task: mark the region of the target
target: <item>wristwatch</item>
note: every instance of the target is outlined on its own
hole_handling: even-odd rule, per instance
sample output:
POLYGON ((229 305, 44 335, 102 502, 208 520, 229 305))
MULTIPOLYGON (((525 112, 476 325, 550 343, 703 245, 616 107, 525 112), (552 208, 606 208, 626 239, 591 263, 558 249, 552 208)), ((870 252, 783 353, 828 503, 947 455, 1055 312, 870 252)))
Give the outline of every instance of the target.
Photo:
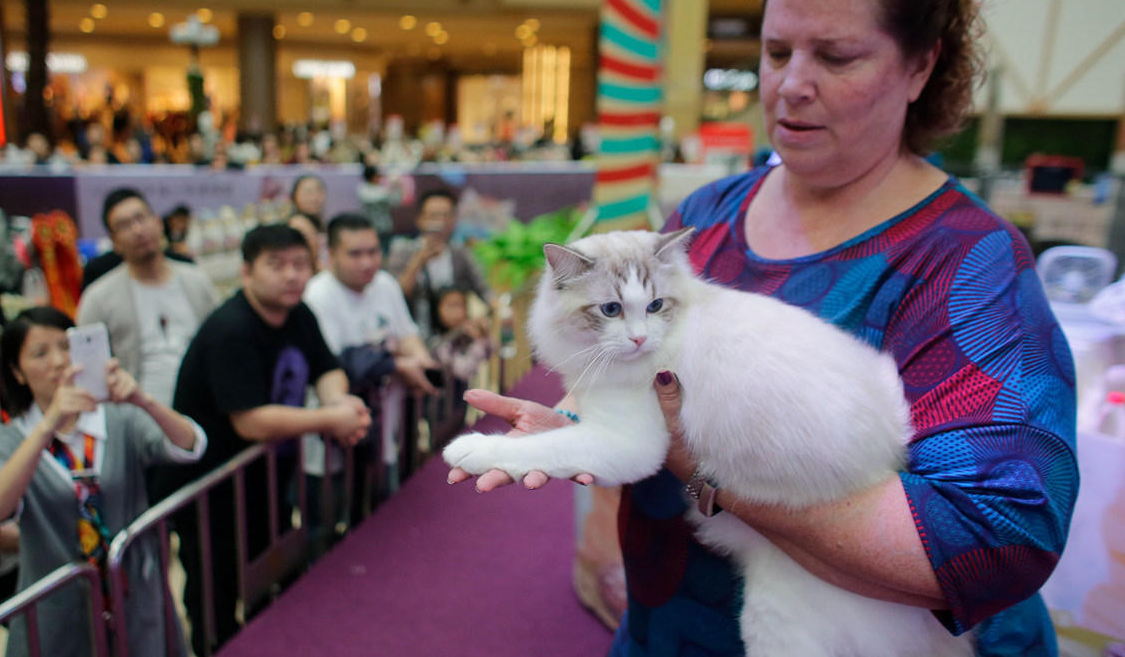
POLYGON ((698 466, 689 478, 684 490, 687 495, 698 502, 698 511, 706 517, 712 517, 723 509, 715 503, 719 488, 714 483, 708 480, 702 470, 702 466, 698 466))

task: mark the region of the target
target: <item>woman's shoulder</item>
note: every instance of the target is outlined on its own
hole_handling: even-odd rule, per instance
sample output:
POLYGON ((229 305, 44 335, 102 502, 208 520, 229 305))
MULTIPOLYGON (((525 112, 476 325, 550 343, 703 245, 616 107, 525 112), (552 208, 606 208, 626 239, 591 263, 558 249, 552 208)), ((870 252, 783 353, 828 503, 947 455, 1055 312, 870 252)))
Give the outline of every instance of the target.
POLYGON ((744 208, 750 194, 768 171, 769 167, 759 167, 746 172, 721 178, 701 186, 690 194, 682 201, 673 215, 676 220, 675 226, 690 226, 701 229, 707 228, 738 216, 740 210, 744 208))
POLYGON ((6 460, 15 450, 23 439, 24 435, 10 423, 8 424, 0 424, 0 460, 6 460))
POLYGON ((927 199, 908 212, 905 219, 888 232, 900 249, 918 250, 924 249, 932 254, 940 253, 959 261, 966 258, 996 257, 1003 256, 1012 259, 1019 268, 1034 266, 1034 257, 1026 238, 1018 228, 988 207, 985 202, 956 179, 951 177, 948 183, 927 199))

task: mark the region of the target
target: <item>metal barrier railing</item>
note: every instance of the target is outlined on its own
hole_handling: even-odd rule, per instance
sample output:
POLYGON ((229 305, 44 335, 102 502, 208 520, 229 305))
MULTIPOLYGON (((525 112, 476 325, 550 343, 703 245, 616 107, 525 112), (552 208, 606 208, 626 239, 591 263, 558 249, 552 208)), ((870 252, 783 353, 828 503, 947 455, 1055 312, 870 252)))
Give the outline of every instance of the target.
MULTIPOLYGON (((281 535, 277 522, 278 492, 275 445, 260 443, 247 448, 203 477, 185 486, 146 511, 118 534, 111 543, 108 557, 111 594, 116 600, 124 600, 126 593, 125 555, 129 547, 141 536, 155 529, 159 534, 161 572, 167 573, 170 561, 168 522, 175 513, 194 503, 198 519, 203 618, 191 620, 203 623, 208 652, 216 636, 209 494, 214 488, 230 480, 234 480, 236 531, 238 554, 239 591, 247 608, 258 601, 282 573, 289 572, 302 562, 307 541, 306 531, 303 524, 281 535), (248 558, 245 492, 245 469, 262 457, 266 458, 270 515, 269 547, 254 559, 248 558)), ((172 642, 178 639, 171 630, 178 627, 167 578, 162 579, 165 601, 165 633, 169 654, 176 654, 172 642)), ((117 657, 128 657, 127 620, 122 613, 112 616, 117 657)), ((304 480, 299 477, 299 509, 306 518, 304 480)))
MULTIPOLYGON (((206 640, 205 657, 216 640, 216 629, 209 494, 218 486, 233 481, 240 598, 246 611, 260 604, 280 578, 304 564, 310 547, 305 478, 301 464, 300 439, 297 439, 297 501, 301 519, 299 525, 282 534, 279 524, 279 492, 276 448, 280 443, 259 443, 248 447, 223 464, 148 509, 113 538, 107 555, 110 598, 124 602, 127 595, 126 556, 130 547, 150 531, 158 531, 161 580, 163 589, 166 651, 177 655, 181 639, 175 634, 179 627, 167 575, 171 561, 168 525, 173 515, 195 504, 200 554, 203 618, 191 622, 202 622, 206 640), (261 458, 266 458, 269 525, 269 546, 253 559, 248 554, 247 517, 245 470, 261 458)), ((130 657, 126 614, 106 612, 98 568, 85 563, 74 563, 63 566, 0 606, 0 620, 22 614, 26 617, 32 657, 40 655, 36 603, 77 577, 89 580, 91 604, 91 632, 96 657, 109 657, 111 631, 113 656, 130 657)), ((393 440, 403 477, 419 466, 425 455, 419 452, 417 427, 422 417, 436 425, 435 419, 450 412, 449 398, 453 392, 447 384, 440 411, 435 407, 426 408, 418 396, 405 405, 395 435, 382 436, 373 443, 374 457, 363 464, 366 488, 385 482, 375 471, 382 465, 381 440, 393 440)), ((342 506, 347 530, 353 504, 361 504, 361 517, 367 515, 375 504, 368 489, 363 499, 355 500, 353 482, 358 465, 352 446, 344 452, 342 506)), ((331 450, 326 449, 319 511, 322 525, 329 530, 321 540, 327 541, 336 522, 335 490, 332 485, 331 450)))
MULTIPOLYGON (((91 644, 95 657, 110 657, 105 620, 105 613, 101 579, 97 567, 83 561, 61 566, 0 605, 0 622, 22 616, 26 624, 26 633, 28 644, 28 654, 32 657, 41 657, 42 652, 37 609, 39 603, 69 583, 82 579, 86 580, 89 597, 89 616, 91 644)), ((58 627, 50 630, 57 631, 58 627)))

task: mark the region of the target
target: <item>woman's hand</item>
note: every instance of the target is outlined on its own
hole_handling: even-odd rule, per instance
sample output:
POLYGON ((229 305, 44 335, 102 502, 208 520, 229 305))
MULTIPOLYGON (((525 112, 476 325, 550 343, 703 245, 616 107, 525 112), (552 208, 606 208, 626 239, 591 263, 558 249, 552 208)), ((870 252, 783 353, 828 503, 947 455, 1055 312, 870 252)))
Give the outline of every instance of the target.
MULTIPOLYGON (((569 425, 571 421, 551 408, 531 401, 499 395, 486 390, 474 389, 466 392, 463 399, 481 411, 500 417, 512 425, 513 429, 505 435, 518 436, 533 434, 569 425)), ((488 492, 497 488, 514 483, 513 479, 501 470, 495 469, 487 472, 477 479, 476 487, 479 492, 488 492)), ((523 479, 524 487, 534 490, 541 487, 549 481, 549 477, 541 471, 531 471, 523 479)), ((471 478, 470 474, 459 468, 453 468, 448 475, 448 483, 459 483, 471 478)), ((593 483, 593 476, 588 474, 579 474, 572 479, 577 483, 588 485, 593 483)))
POLYGON ((664 414, 665 422, 671 438, 670 446, 665 462, 665 467, 682 481, 686 483, 697 466, 683 441, 683 431, 680 421, 680 413, 682 401, 678 380, 672 372, 663 371, 657 375, 654 386, 656 390, 660 407, 664 414))
POLYGON ((75 385, 74 380, 77 373, 81 370, 81 365, 71 364, 64 371, 50 404, 44 412, 44 422, 48 442, 55 432, 73 423, 81 412, 91 412, 96 409, 97 403, 92 394, 88 391, 75 385))
POLYGON ((117 358, 112 358, 107 361, 106 368, 106 377, 109 400, 114 403, 129 403, 142 407, 145 393, 139 387, 133 376, 120 367, 117 358))

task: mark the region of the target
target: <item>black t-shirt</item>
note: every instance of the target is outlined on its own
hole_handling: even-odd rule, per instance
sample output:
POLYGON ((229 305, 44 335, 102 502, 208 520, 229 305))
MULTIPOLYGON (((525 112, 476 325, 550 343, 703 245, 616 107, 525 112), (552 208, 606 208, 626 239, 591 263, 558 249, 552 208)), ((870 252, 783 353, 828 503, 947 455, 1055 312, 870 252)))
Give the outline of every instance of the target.
POLYGON ((230 414, 268 404, 280 404, 299 407, 304 405, 306 388, 327 372, 340 366, 325 343, 314 315, 304 302, 295 307, 281 327, 271 327, 255 312, 241 289, 211 314, 203 323, 188 348, 180 367, 173 403, 175 409, 198 422, 208 436, 208 447, 202 460, 193 466, 179 466, 176 470, 185 471, 184 483, 208 472, 245 448, 249 443, 235 432, 230 414))

